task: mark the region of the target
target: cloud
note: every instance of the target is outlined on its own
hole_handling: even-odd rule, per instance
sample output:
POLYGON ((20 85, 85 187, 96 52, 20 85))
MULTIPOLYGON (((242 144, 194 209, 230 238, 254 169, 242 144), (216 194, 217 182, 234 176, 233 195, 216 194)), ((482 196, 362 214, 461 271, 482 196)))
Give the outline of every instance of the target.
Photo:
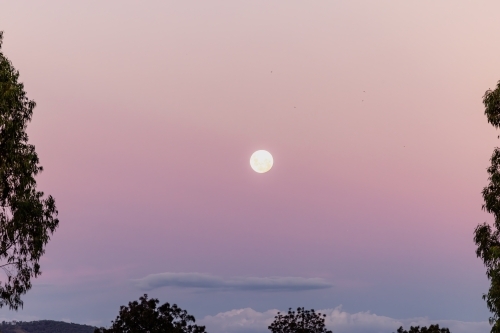
POLYGON ((162 273, 149 275, 143 278, 131 281, 138 287, 143 290, 150 290, 167 286, 182 288, 215 289, 224 290, 279 291, 297 291, 323 289, 332 287, 332 285, 324 280, 319 278, 285 277, 242 277, 224 278, 207 274, 195 273, 168 273, 162 273))
MULTIPOLYGON (((437 323, 442 327, 448 327, 452 333, 481 333, 488 332, 490 329, 488 322, 468 322, 453 320, 432 320, 424 318, 396 319, 384 316, 380 316, 369 312, 360 312, 352 314, 345 312, 340 306, 334 309, 320 310, 316 311, 327 315, 325 319, 325 325, 335 333, 388 333, 395 332, 401 326, 408 328, 411 326, 426 326, 437 323)), ((207 331, 211 332, 228 333, 269 333, 267 328, 273 320, 278 310, 269 310, 265 312, 259 312, 249 308, 237 309, 221 313, 214 316, 207 316, 200 320, 200 324, 206 325, 207 331)))
POLYGON ((212 332, 227 333, 231 332, 238 333, 261 333, 265 332, 268 333, 267 328, 272 322, 278 310, 269 310, 265 312, 258 312, 250 308, 246 308, 244 309, 236 309, 221 313, 214 316, 207 316, 200 320, 200 324, 206 326, 208 332, 212 332))

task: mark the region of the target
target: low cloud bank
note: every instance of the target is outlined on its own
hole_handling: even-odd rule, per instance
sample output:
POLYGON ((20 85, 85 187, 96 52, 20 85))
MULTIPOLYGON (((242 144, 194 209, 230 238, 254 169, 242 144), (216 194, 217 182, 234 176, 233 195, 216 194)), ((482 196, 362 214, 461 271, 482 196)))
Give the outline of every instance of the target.
POLYGON ((146 291, 167 286, 182 288, 215 289, 224 290, 240 290, 263 291, 297 291, 323 289, 332 287, 331 283, 319 278, 285 277, 239 277, 225 278, 207 274, 195 273, 170 273, 166 273, 152 274, 140 279, 133 280, 133 283, 139 288, 146 291))
MULTIPOLYGON (((381 316, 368 312, 360 312, 352 314, 343 311, 341 307, 333 309, 317 310, 326 315, 325 322, 326 326, 335 333, 390 333, 395 332, 401 326, 408 328, 411 326, 426 326, 437 323, 444 327, 448 327, 452 333, 480 333, 489 332, 491 326, 486 322, 467 322, 452 320, 430 320, 426 318, 395 319, 389 317, 381 316)), ((206 326, 208 332, 229 333, 267 333, 271 332, 267 328, 273 320, 278 310, 269 310, 265 312, 259 312, 249 308, 232 310, 218 314, 214 316, 207 316, 198 322, 206 326)))

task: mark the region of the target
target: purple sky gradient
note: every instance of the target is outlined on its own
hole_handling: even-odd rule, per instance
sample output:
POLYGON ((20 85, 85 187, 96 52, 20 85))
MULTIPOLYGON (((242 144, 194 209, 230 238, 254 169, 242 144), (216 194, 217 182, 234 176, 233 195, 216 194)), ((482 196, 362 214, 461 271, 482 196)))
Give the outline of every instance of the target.
POLYGON ((332 309, 342 304, 348 312, 368 311, 394 318, 428 317, 432 319, 483 321, 489 316, 481 296, 488 286, 481 262, 475 258, 472 236, 476 224, 492 219, 481 211, 481 190, 487 181, 486 168, 497 134, 484 118, 481 96, 500 79, 499 1, 470 2, 466 1, 274 1, 137 2, 125 1, 77 1, 5 2, 0 11, 0 29, 5 33, 3 51, 20 71, 28 94, 38 105, 28 130, 45 170, 39 178, 40 189, 55 196, 62 223, 49 244, 42 265, 43 274, 26 297, 25 310, 15 313, 1 308, 0 317, 21 316, 107 324, 118 312, 119 306, 137 298, 143 293, 131 281, 160 273, 200 273, 223 277, 296 277, 324 279, 334 286, 325 290, 258 292, 231 290, 197 290, 167 287, 147 292, 163 301, 176 302, 199 317, 246 307, 261 311, 299 306, 332 309), (253 150, 268 149, 274 156, 274 168, 267 174, 255 174, 247 163, 253 150))

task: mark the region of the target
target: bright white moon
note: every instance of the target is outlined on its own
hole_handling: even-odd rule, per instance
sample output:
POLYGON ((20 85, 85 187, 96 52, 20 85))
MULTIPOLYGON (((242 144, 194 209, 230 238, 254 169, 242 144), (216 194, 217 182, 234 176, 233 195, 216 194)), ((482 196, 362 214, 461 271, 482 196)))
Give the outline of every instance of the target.
POLYGON ((251 155, 250 162, 251 167, 255 172, 259 173, 263 173, 267 172, 272 168, 273 164, 273 158, 271 154, 267 151, 265 150, 258 150, 251 155))

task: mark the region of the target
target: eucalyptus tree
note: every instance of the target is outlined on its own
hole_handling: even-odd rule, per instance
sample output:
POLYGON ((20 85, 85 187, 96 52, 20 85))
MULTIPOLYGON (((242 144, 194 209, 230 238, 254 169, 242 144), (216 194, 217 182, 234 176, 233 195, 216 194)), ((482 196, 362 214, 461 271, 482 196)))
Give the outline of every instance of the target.
POLYGON ((28 136, 26 132, 27 125, 31 120, 36 103, 26 96, 23 83, 19 82, 19 73, 1 50, 3 35, 0 31, 0 267, 5 273, 0 280, 0 307, 7 306, 16 310, 24 305, 20 297, 32 287, 32 280, 41 274, 39 261, 45 250, 45 246, 59 224, 55 202, 52 196, 44 197, 44 193, 37 190, 35 176, 43 170, 33 145, 28 143, 28 136))
MULTIPOLYGON (((489 320, 492 326, 491 333, 500 333, 500 245, 500 148, 496 147, 490 159, 491 165, 487 168, 489 184, 483 189, 482 194, 484 201, 482 208, 487 212, 492 214, 494 219, 493 224, 484 223, 477 226, 474 233, 474 240, 477 246, 476 255, 483 260, 483 262, 486 267, 486 274, 490 282, 490 287, 487 294, 483 294, 483 298, 486 302, 488 308, 492 314, 489 320)), ((483 97, 483 103, 485 107, 485 114, 489 123, 498 129, 500 126, 500 80, 494 90, 488 89, 483 97)))
POLYGON ((411 326, 409 331, 405 330, 401 326, 397 331, 397 333, 451 333, 448 328, 440 328, 438 323, 434 325, 430 325, 429 327, 422 326, 424 327, 415 326, 411 326))
POLYGON ((94 333, 134 333, 138 332, 157 333, 205 333, 205 326, 200 326, 196 325, 194 316, 188 314, 187 311, 180 308, 175 304, 171 305, 168 302, 158 307, 159 299, 148 299, 148 294, 143 295, 138 301, 129 302, 128 306, 121 306, 117 317, 112 323, 111 328, 99 328, 95 329, 94 333))
POLYGON ((273 333, 332 333, 332 331, 326 329, 325 322, 325 314, 318 313, 313 309, 309 310, 299 307, 295 312, 290 308, 287 314, 278 313, 274 320, 268 328, 273 333))

